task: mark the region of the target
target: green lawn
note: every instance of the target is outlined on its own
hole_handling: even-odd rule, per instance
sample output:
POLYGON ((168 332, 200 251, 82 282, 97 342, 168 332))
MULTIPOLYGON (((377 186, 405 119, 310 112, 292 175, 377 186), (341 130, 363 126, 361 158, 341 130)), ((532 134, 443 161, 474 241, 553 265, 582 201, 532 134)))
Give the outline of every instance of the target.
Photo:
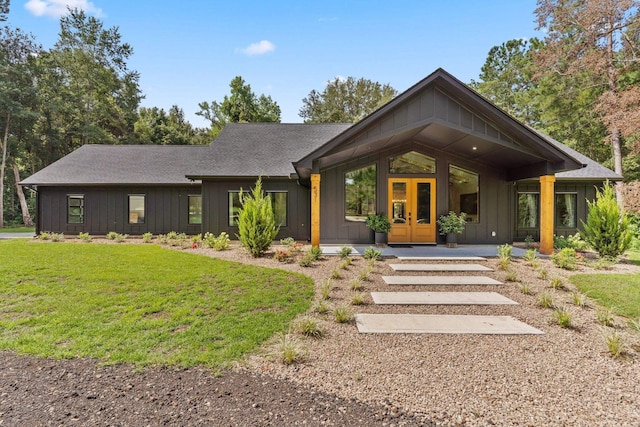
POLYGON ((142 366, 154 364, 183 366, 202 365, 218 367, 251 351, 278 331, 284 330, 295 316, 309 308, 313 294, 313 280, 303 275, 229 262, 167 249, 154 245, 127 244, 117 245, 93 244, 51 243, 13 240, 0 242, 0 349, 55 358, 88 357, 99 359, 106 363, 127 362, 142 366))
POLYGON ((18 233, 16 232, 34 233, 35 235, 35 228, 33 227, 6 227, 4 228, 0 228, 0 233, 18 233))
POLYGON ((577 286, 579 290, 606 307, 612 308, 615 312, 621 315, 632 318, 638 318, 640 315, 640 274, 593 274, 591 275, 581 274, 572 276, 570 279, 573 284, 577 286))

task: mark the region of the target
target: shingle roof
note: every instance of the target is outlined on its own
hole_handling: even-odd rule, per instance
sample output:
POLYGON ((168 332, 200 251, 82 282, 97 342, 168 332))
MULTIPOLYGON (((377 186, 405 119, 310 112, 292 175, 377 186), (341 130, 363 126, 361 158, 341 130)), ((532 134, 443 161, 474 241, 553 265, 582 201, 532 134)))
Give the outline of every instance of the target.
POLYGON ((295 172, 292 163, 298 160, 350 127, 350 124, 288 124, 266 123, 247 123, 243 124, 229 123, 223 130, 204 155, 192 164, 187 171, 188 176, 198 177, 217 176, 225 177, 244 176, 256 177, 261 176, 288 176, 295 172))
POLYGON ((108 184, 177 184, 190 183, 185 174, 191 164, 203 154, 210 147, 194 146, 123 145, 85 145, 21 182, 22 185, 85 185, 108 184))

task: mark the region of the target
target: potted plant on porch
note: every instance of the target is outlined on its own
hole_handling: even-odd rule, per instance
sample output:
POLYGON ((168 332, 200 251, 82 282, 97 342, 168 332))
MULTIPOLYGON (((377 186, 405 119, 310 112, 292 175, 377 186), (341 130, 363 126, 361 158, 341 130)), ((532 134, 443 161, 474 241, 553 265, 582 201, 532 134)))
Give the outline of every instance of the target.
POLYGON ((390 230, 392 225, 389 219, 386 215, 382 214, 374 214, 367 216, 365 221, 365 225, 375 233, 375 244, 378 246, 384 246, 387 242, 387 234, 390 230))
POLYGON ((457 247, 457 235, 462 233, 464 231, 466 223, 466 213, 463 212, 458 215, 455 211, 451 211, 446 215, 441 215, 437 221, 440 229, 440 234, 446 236, 447 247, 457 247))

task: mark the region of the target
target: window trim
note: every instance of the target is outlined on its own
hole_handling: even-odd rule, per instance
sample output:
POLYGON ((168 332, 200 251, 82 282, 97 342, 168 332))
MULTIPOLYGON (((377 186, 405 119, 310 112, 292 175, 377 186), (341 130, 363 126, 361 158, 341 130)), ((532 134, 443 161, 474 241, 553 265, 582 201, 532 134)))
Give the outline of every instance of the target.
POLYGON ((146 224, 146 194, 142 193, 132 193, 128 195, 128 224, 133 225, 146 224), (138 215, 136 223, 131 221, 132 217, 131 216, 132 213, 131 208, 131 197, 142 197, 143 204, 142 209, 142 222, 138 215))
POLYGON ((520 230, 539 230, 540 226, 540 191, 516 191, 516 228, 520 230), (519 194, 530 194, 537 195, 536 218, 536 227, 524 227, 519 224, 519 215, 520 211, 519 206, 519 194))
POLYGON ((202 195, 200 194, 188 194, 187 197, 187 204, 188 224, 191 225, 202 225, 202 195), (192 222, 191 205, 191 198, 199 198, 200 200, 200 222, 192 222))
POLYGON ((80 225, 85 224, 85 194, 67 194, 67 224, 80 225), (77 199, 81 200, 81 206, 80 204, 81 212, 80 217, 82 221, 78 222, 72 222, 71 220, 70 207, 69 203, 71 199, 77 199))

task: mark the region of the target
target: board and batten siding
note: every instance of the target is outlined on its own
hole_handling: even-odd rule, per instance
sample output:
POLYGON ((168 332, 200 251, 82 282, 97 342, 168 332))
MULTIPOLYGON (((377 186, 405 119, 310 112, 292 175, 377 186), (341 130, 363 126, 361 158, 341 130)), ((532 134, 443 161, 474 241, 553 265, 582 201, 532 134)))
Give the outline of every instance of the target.
MULTIPOLYGON (((219 179, 203 180, 203 232, 210 232, 217 235, 224 231, 233 239, 237 239, 238 227, 229 226, 229 193, 239 191, 248 192, 254 187, 257 177, 249 179, 231 179, 227 180, 219 179)), ((310 189, 300 185, 296 180, 286 179, 273 179, 262 177, 262 183, 263 191, 282 191, 287 193, 287 225, 280 227, 276 240, 291 237, 297 240, 306 241, 310 240, 310 189)))
MULTIPOLYGON (((447 213, 449 209, 449 165, 454 165, 479 175, 479 222, 467 224, 465 231, 459 238, 459 243, 492 244, 512 242, 514 217, 513 200, 513 183, 505 181, 503 172, 456 156, 441 150, 437 150, 420 141, 410 141, 396 146, 392 149, 327 168, 321 170, 321 243, 338 244, 344 243, 359 244, 369 244, 373 242, 370 230, 361 222, 354 222, 345 220, 345 197, 344 182, 346 173, 375 163, 377 170, 377 212, 388 214, 388 179, 394 177, 419 177, 436 178, 436 218, 447 213), (436 159, 436 173, 420 175, 389 174, 389 158, 409 152, 416 151, 436 159)), ((438 243, 444 242, 444 236, 438 236, 438 243)))
POLYGON ((173 231, 193 235, 201 232, 201 225, 188 224, 188 195, 201 195, 201 188, 199 184, 188 186, 142 186, 68 187, 48 187, 42 186, 38 188, 38 232, 42 231, 63 233, 73 235, 84 232, 94 235, 104 235, 111 231, 133 235, 140 235, 144 233, 163 234, 173 231), (84 224, 68 224, 67 219, 67 195, 84 195, 84 224), (128 195, 145 195, 145 222, 140 224, 129 224, 128 195))

